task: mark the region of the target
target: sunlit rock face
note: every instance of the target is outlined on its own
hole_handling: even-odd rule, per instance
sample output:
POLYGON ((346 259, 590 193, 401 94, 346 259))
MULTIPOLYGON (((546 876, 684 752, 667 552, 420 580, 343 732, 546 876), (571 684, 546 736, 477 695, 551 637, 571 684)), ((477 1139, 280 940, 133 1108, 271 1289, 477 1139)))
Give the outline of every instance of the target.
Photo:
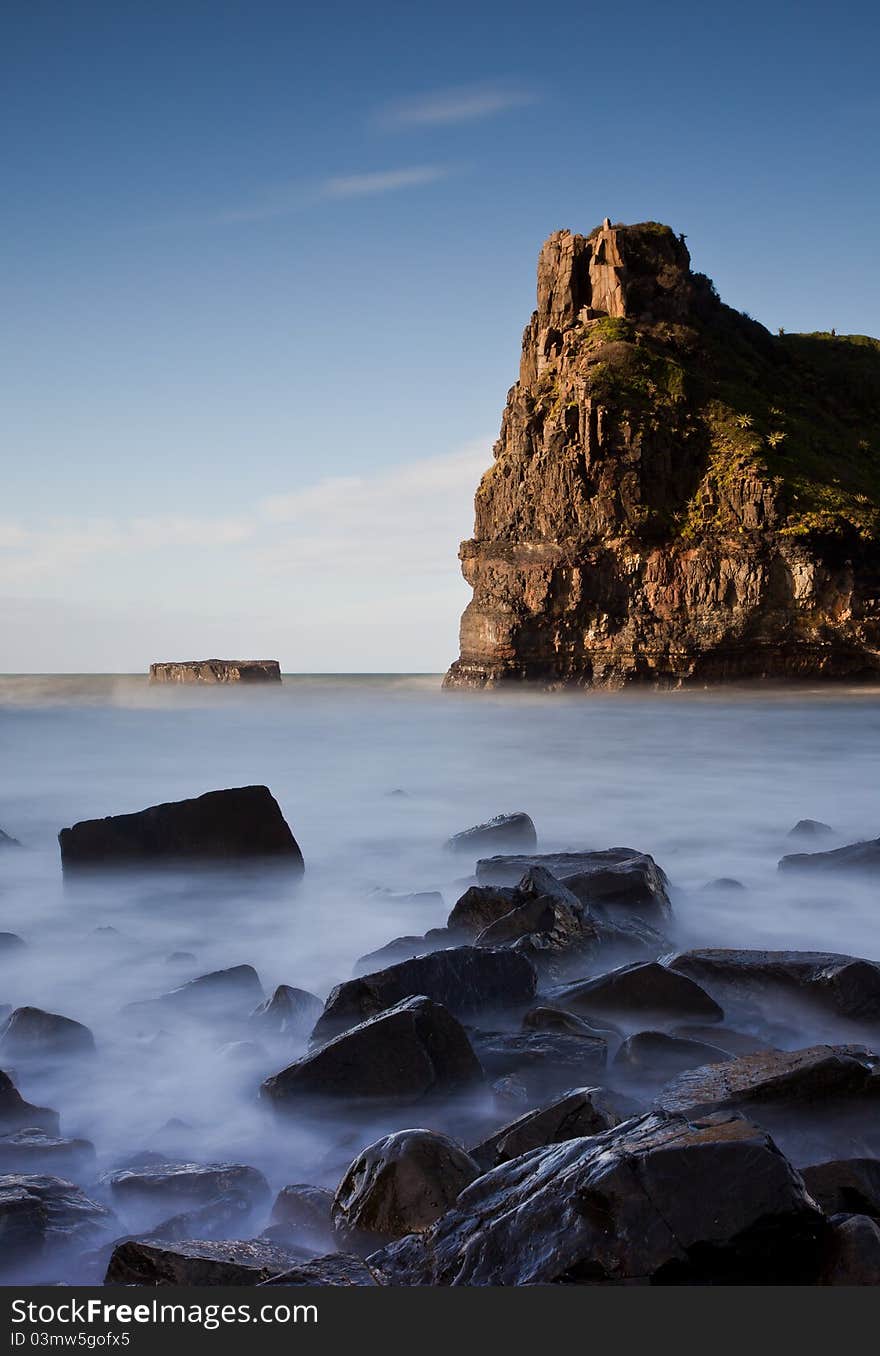
POLYGON ((657 222, 613 226, 607 221, 588 236, 556 231, 544 244, 538 262, 537 308, 525 330, 519 380, 509 392, 493 462, 476 492, 474 537, 461 546, 462 570, 474 593, 461 621, 460 656, 445 679, 449 687, 480 687, 526 679, 548 685, 621 686, 638 680, 667 685, 745 678, 860 678, 880 673, 880 342, 860 336, 770 334, 761 325, 721 303, 708 277, 692 271, 685 239, 657 222))
POLYGON ((281 682, 280 664, 275 660, 225 660, 212 659, 196 661, 162 662, 151 663, 150 683, 218 684, 267 682, 281 682))

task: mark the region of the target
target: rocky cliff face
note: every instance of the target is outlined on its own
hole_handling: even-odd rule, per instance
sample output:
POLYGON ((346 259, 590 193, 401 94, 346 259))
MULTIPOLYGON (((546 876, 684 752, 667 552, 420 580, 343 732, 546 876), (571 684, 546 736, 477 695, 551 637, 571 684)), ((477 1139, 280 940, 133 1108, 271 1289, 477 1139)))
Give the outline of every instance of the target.
POLYGON ((524 333, 520 377, 509 395, 493 460, 477 491, 475 537, 461 546, 462 571, 475 592, 461 623, 461 654, 446 678, 447 687, 482 687, 508 680, 615 687, 643 679, 664 685, 753 677, 858 678, 880 673, 880 349, 877 340, 828 334, 771 336, 761 325, 721 303, 709 278, 692 272, 684 238, 656 223, 614 227, 607 221, 587 237, 558 231, 545 242, 538 263, 538 305, 524 333))
POLYGON ((213 659, 200 661, 162 662, 152 663, 150 667, 150 683, 217 684, 267 682, 281 682, 280 664, 275 660, 222 660, 213 659))

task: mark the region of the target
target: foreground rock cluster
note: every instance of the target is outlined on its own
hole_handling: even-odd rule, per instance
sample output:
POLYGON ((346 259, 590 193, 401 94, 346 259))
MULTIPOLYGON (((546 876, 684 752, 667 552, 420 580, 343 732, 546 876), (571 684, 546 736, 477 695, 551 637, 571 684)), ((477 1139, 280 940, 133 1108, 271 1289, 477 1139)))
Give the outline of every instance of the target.
MULTIPOLYGON (((86 1078, 97 1047, 91 1031, 65 1015, 19 1006, 0 1024, 0 1282, 93 1281, 131 1285, 503 1285, 880 1284, 880 963, 860 957, 814 952, 676 948, 675 892, 652 857, 629 847, 544 854, 521 813, 459 834, 477 852, 506 844, 517 851, 477 858, 444 927, 388 943, 386 963, 365 959, 322 1000, 288 984, 267 996, 255 970, 245 963, 198 977, 120 1012, 119 1020, 172 1040, 200 1022, 223 1034, 229 1059, 251 1059, 258 1049, 298 1051, 253 1089, 267 1125, 291 1140, 303 1132, 327 1145, 321 1175, 313 1181, 274 1181, 247 1161, 198 1161, 134 1145, 127 1160, 106 1164, 98 1147, 71 1133, 61 1112, 29 1102, 18 1085, 48 1067, 86 1078)), ((853 844, 834 858, 852 872, 878 871, 871 844, 853 844)), ((825 872, 828 852, 783 857, 782 871, 825 872)), ((190 823, 191 810, 165 805, 149 824, 190 823)), ((278 808, 261 799, 270 823, 278 808)))

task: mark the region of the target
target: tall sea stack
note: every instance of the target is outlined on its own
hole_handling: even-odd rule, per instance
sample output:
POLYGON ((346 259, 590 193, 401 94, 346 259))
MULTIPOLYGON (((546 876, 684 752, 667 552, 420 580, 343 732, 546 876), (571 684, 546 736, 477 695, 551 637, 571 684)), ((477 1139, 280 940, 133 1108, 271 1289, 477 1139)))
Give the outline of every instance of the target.
MULTIPOLYGON (((559 230, 545 242, 538 262, 538 305, 524 333, 519 381, 509 393, 493 463, 477 489, 475 535, 460 548, 463 573, 475 592, 461 622, 461 654, 445 678, 448 687, 486 687, 509 681, 613 687, 644 681, 666 686, 749 678, 867 678, 880 672, 880 341, 822 332, 779 336, 721 302, 709 278, 691 271, 685 239, 657 222, 614 226, 607 220, 587 237, 559 230)), ((829 286, 821 305, 833 321, 834 290, 829 286)), ((817 267, 814 290, 834 276, 817 267)))

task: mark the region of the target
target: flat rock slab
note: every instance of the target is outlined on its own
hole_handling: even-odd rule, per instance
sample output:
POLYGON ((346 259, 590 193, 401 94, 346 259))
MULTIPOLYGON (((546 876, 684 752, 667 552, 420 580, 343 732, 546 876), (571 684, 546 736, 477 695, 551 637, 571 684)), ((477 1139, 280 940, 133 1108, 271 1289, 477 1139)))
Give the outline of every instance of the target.
POLYGON ((760 1052, 686 1071, 661 1090, 655 1105, 669 1113, 699 1115, 730 1107, 755 1104, 825 1104, 832 1099, 870 1094, 876 1097, 872 1058, 863 1047, 852 1045, 820 1045, 794 1051, 760 1052))
POLYGON ((815 853, 799 853, 786 855, 779 861, 779 870, 790 872, 835 872, 862 873, 874 876, 880 871, 880 838, 815 853))
POLYGON ((188 1240, 164 1244, 160 1241, 128 1240, 115 1248, 107 1269, 105 1284, 152 1286, 224 1286, 228 1285, 255 1286, 301 1262, 298 1252, 261 1239, 245 1240, 188 1240))
POLYGON ((139 812, 80 822, 58 833, 63 870, 177 865, 196 862, 263 861, 286 867, 298 874, 303 871, 303 855, 273 796, 266 786, 251 786, 209 792, 197 798, 156 805, 139 812))
POLYGON ((317 1258, 297 1265, 261 1284, 272 1286, 375 1286, 381 1283, 374 1272, 361 1258, 351 1254, 337 1253, 317 1258))
POLYGON ((34 1127, 22 1129, 10 1134, 0 1135, 0 1174, 21 1173, 28 1174, 51 1173, 60 1177, 74 1177, 93 1172, 95 1161, 95 1148, 89 1140, 60 1138, 34 1127))
POLYGON ((880 1020, 880 964, 847 954, 825 952, 718 949, 698 949, 679 954, 666 962, 671 970, 688 976, 732 1001, 737 1001, 746 1007, 767 995, 776 1003, 782 993, 848 1021, 873 1023, 880 1020))
POLYGON ((263 1174, 253 1167, 237 1164, 166 1163, 112 1172, 105 1177, 115 1199, 120 1203, 146 1201, 167 1206, 170 1202, 181 1208, 185 1205, 202 1205, 224 1196, 237 1196, 246 1199, 252 1207, 269 1201, 271 1191, 263 1174))
POLYGON ((679 1021, 689 1019, 702 1022, 720 1022, 723 1018, 723 1010, 697 982, 689 977, 657 962, 642 962, 623 966, 597 977, 551 989, 546 996, 550 1004, 588 1016, 592 1014, 606 1014, 622 1021, 643 1023, 645 1016, 659 1021, 679 1021))

